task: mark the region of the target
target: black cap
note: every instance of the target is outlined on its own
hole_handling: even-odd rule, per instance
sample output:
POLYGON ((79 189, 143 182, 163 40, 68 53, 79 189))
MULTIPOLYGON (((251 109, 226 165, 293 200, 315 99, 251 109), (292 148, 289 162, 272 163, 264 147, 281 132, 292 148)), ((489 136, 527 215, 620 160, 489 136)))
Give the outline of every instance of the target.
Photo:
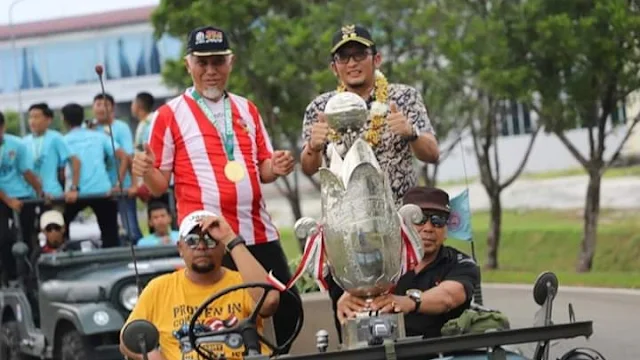
POLYGON ((417 205, 424 210, 431 210, 442 211, 448 213, 450 212, 449 195, 441 189, 429 187, 415 187, 408 190, 403 197, 403 204, 413 204, 417 205))
POLYGON ((187 48, 187 53, 197 56, 226 55, 233 53, 230 48, 228 38, 222 29, 210 26, 204 26, 192 30, 188 37, 187 48))
POLYGON ((376 46, 368 30, 362 26, 356 25, 345 25, 338 31, 333 35, 332 42, 331 54, 334 54, 340 47, 349 42, 354 41, 364 45, 367 47, 371 47, 376 46))

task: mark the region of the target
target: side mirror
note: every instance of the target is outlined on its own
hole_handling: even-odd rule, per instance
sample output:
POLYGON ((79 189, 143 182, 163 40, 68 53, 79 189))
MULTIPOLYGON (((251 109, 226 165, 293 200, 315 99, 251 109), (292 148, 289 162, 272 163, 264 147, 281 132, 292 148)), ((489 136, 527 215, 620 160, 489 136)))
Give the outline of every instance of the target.
POLYGON ((124 327, 122 335, 123 342, 127 349, 137 354, 141 354, 146 358, 147 353, 158 346, 159 340, 159 333, 156 327, 148 321, 139 319, 130 322, 124 327))
POLYGON ((544 272, 538 276, 534 285, 533 292, 534 301, 540 306, 543 306, 548 299, 550 303, 554 299, 558 289, 559 284, 557 276, 551 272, 544 272))
POLYGON ((22 259, 23 259, 28 256, 29 250, 27 245, 23 242, 16 242, 12 247, 11 252, 12 250, 12 254, 15 258, 22 259))
MULTIPOLYGON (((551 272, 544 272, 538 276, 534 285, 533 292, 534 301, 541 307, 536 316, 538 318, 542 315, 542 326, 549 326, 553 324, 552 319, 552 307, 559 285, 557 276, 551 272)), ((550 341, 542 341, 537 344, 534 354, 533 359, 538 360, 545 360, 549 359, 550 341)))

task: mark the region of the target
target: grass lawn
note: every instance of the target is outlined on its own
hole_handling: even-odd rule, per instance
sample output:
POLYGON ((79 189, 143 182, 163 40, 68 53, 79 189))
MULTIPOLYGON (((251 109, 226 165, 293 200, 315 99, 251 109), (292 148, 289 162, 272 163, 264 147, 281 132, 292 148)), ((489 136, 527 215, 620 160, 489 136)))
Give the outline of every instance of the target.
MULTIPOLYGON (((561 284, 572 285, 640 288, 640 214, 632 212, 602 210, 596 254, 592 272, 585 274, 579 274, 574 271, 582 234, 582 215, 580 211, 537 211, 505 211, 503 215, 502 237, 499 249, 499 260, 500 270, 492 271, 482 270, 483 282, 526 283, 532 284, 538 274, 543 271, 554 271, 558 276, 561 284)), ((486 239, 489 221, 488 212, 476 212, 473 219, 476 254, 481 265, 486 257, 486 239)), ((300 253, 297 243, 290 229, 282 229, 281 234, 285 251, 289 259, 295 259, 300 253)), ((446 243, 470 254, 470 243, 449 239, 446 243)))

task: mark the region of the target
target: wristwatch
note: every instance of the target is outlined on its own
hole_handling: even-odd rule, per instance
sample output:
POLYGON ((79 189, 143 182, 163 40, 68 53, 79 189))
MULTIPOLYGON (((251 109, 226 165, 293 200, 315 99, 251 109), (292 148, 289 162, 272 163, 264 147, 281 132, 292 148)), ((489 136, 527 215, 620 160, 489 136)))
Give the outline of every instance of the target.
POLYGON ((74 185, 71 185, 69 189, 71 191, 79 191, 79 190, 78 186, 74 185))
POLYGON ((226 246, 226 251, 230 253, 234 247, 235 247, 241 244, 245 244, 246 246, 246 241, 240 236, 238 234, 238 236, 229 242, 226 246))
POLYGON ((405 136, 404 139, 410 142, 417 140, 420 134, 420 132, 417 126, 418 125, 413 125, 412 128, 412 134, 408 136, 405 136))
POLYGON ((415 289, 410 289, 406 291, 406 295, 412 300, 414 301, 416 305, 413 311, 409 312, 412 313, 418 313, 420 308, 422 299, 421 300, 422 291, 415 289))

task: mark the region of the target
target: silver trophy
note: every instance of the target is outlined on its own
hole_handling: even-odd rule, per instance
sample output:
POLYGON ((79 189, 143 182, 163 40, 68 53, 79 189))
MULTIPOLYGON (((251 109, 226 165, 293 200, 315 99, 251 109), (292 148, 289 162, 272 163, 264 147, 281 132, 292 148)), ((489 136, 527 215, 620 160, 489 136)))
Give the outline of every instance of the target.
POLYGON ((351 92, 340 92, 331 97, 326 104, 324 111, 329 125, 336 133, 342 137, 345 148, 339 152, 342 156, 353 144, 360 131, 366 123, 369 115, 367 104, 359 95, 351 92))
MULTIPOLYGON (((342 159, 338 157, 332 159, 331 168, 320 168, 322 218, 320 222, 307 218, 300 219, 296 224, 296 234, 302 238, 311 236, 318 231, 322 231, 328 268, 337 284, 348 293, 370 302, 374 297, 390 292, 402 274, 403 258, 403 245, 401 226, 403 221, 409 240, 419 252, 418 256, 422 258, 422 245, 418 234, 411 224, 421 219, 421 209, 414 205, 407 205, 399 209, 395 207, 389 182, 380 167, 373 151, 366 141, 357 139, 342 159)), ((376 314, 366 310, 343 325, 343 348, 352 348, 375 343, 387 338, 396 339, 405 336, 403 314, 376 314)))

